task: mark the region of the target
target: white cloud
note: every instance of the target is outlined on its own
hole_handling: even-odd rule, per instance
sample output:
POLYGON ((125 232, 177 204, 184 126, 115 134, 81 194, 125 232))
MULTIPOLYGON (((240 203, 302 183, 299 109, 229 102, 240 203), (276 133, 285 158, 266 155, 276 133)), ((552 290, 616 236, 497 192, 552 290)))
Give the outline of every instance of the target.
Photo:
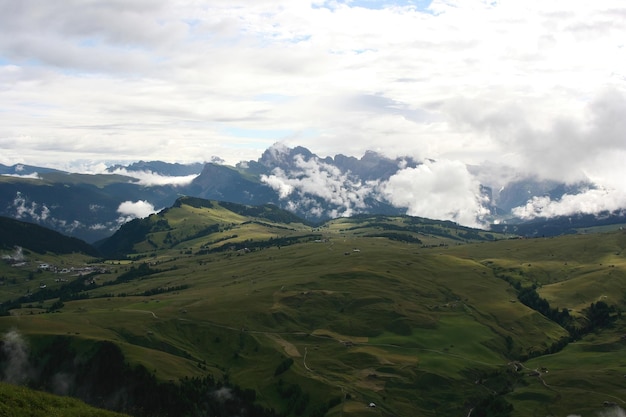
MULTIPOLYGON (((544 109, 538 101, 535 106, 522 107, 511 102, 491 103, 485 100, 471 101, 461 99, 449 104, 451 114, 455 116, 457 122, 482 132, 498 141, 502 149, 502 157, 499 162, 514 166, 519 170, 539 177, 572 182, 589 179, 588 174, 594 171, 605 170, 605 161, 617 153, 626 153, 626 143, 623 139, 626 132, 626 123, 621 115, 626 111, 626 94, 611 88, 589 98, 589 102, 570 106, 570 112, 547 118, 540 113, 544 109)), ((597 182, 603 183, 610 178, 595 178, 597 182)), ((564 111, 567 106, 559 106, 564 111)), ((611 176, 619 176, 616 171, 611 176)))
MULTIPOLYGON (((331 217, 348 216, 355 214, 366 207, 365 199, 372 196, 376 188, 376 183, 365 183, 351 177, 349 173, 345 173, 333 165, 327 164, 316 158, 305 160, 302 155, 295 155, 294 160, 295 169, 286 172, 279 168, 274 169, 272 175, 263 175, 260 179, 278 192, 281 199, 289 200, 288 205, 292 210, 297 208, 307 210, 314 216, 325 214, 331 217), (311 197, 317 197, 334 206, 329 213, 325 213, 311 197)), ((279 151, 280 147, 274 147, 270 150, 275 153, 279 151)), ((285 153, 274 155, 284 159, 285 153)))
POLYGON ((566 194, 556 201, 547 196, 536 196, 529 200, 525 206, 516 207, 512 209, 512 213, 517 217, 524 219, 533 219, 539 217, 545 217, 566 216, 578 213, 585 214, 595 214, 605 212, 611 212, 626 208, 626 192, 610 189, 591 189, 579 194, 572 195, 566 194))
POLYGON ((131 177, 137 179, 140 185, 149 186, 161 186, 166 185, 181 186, 188 185, 199 175, 177 176, 165 176, 149 171, 130 171, 124 168, 118 168, 110 174, 116 174, 131 177))
POLYGON ((29 361, 29 347, 22 335, 15 330, 12 330, 2 335, 2 352, 6 362, 5 368, 3 374, 3 380, 12 384, 21 384, 27 381, 32 374, 33 370, 29 361))
POLYGON ((272 188, 279 193, 279 198, 284 199, 288 197, 295 189, 294 185, 292 185, 290 180, 284 172, 279 168, 275 168, 273 174, 268 176, 264 174, 261 178, 262 182, 266 183, 272 188))
POLYGON ((585 101, 589 94, 608 84, 623 85, 623 25, 618 25, 621 2, 529 2, 434 1, 426 12, 409 5, 381 7, 376 10, 336 3, 331 8, 305 2, 268 1, 195 3, 186 1, 158 2, 135 1, 96 4, 73 1, 71 6, 27 1, 4 6, 0 23, 13 35, 0 40, 0 49, 9 64, 0 67, 9 88, 2 138, 26 138, 25 146, 34 149, 37 145, 96 156, 103 143, 109 145, 106 154, 149 152, 171 161, 173 148, 180 159, 208 160, 206 154, 225 150, 228 162, 243 154, 242 147, 260 151, 279 138, 243 138, 225 133, 222 127, 320 132, 314 139, 324 147, 317 152, 361 152, 382 147, 382 138, 417 153, 424 146, 431 147, 430 157, 439 157, 455 144, 447 139, 460 132, 446 121, 448 103, 458 98, 477 99, 496 105, 508 100, 524 108, 533 103, 540 115, 569 117, 570 102, 585 101), (434 135, 432 123, 444 131, 445 137, 434 135), (147 150, 146 140, 158 146, 147 150), (233 146, 221 145, 229 137, 233 146))
POLYGON ((234 396, 232 390, 226 387, 222 387, 217 390, 215 390, 212 394, 215 398, 222 402, 232 399, 234 396))
POLYGON ((68 221, 54 217, 52 211, 55 207, 50 207, 45 203, 39 203, 32 201, 25 195, 18 191, 15 197, 11 203, 11 207, 13 210, 12 217, 22 220, 38 222, 61 231, 66 234, 70 234, 77 230, 85 227, 84 224, 77 220, 68 221))
POLYGON ((117 210, 121 215, 119 222, 122 223, 129 221, 135 218, 144 218, 156 212, 157 212, 152 204, 147 201, 143 200, 134 201, 125 201, 120 204, 117 210))
POLYGON ((40 180, 41 178, 38 173, 34 172, 30 174, 19 175, 21 174, 0 174, 0 175, 5 176, 18 178, 31 179, 36 179, 40 180))
POLYGON ((25 196, 21 192, 17 192, 15 197, 12 202, 12 206, 15 211, 15 217, 18 219, 25 219, 29 218, 38 222, 47 220, 50 214, 50 210, 45 203, 41 204, 31 201, 25 196))
POLYGON ((0 26, 12 35, 0 38, 0 88, 3 92, 3 110, 0 114, 0 163, 26 162, 62 168, 70 161, 133 161, 144 159, 183 162, 207 161, 217 154, 230 164, 254 158, 276 141, 307 147, 322 157, 339 153, 358 156, 371 149, 389 156, 409 155, 420 159, 457 160, 474 165, 489 161, 543 177, 572 182, 594 175, 594 182, 606 188, 616 175, 605 171, 602 162, 614 152, 625 150, 626 45, 625 9, 622 0, 589 1, 433 0, 427 11, 408 2, 379 3, 368 8, 367 3, 271 0, 202 2, 179 0, 165 2, 141 0, 102 2, 44 2, 39 1, 0 2, 0 26))
POLYGON ((486 202, 480 196, 480 185, 471 175, 464 164, 458 161, 443 160, 435 162, 428 162, 415 168, 406 168, 399 171, 386 182, 381 185, 381 194, 393 204, 400 207, 407 207, 407 214, 415 216, 444 220, 450 220, 466 226, 479 227, 484 227, 484 217, 489 213, 485 206, 486 202))
POLYGON ((598 413, 598 417, 626 417, 626 411, 617 405, 606 410, 603 410, 598 413))

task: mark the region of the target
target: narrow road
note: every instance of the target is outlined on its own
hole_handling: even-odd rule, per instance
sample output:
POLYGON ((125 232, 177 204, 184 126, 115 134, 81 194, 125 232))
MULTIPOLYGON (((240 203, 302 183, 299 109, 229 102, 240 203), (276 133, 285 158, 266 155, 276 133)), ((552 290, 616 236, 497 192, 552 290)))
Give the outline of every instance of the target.
POLYGON ((303 364, 306 369, 311 372, 313 372, 313 370, 308 367, 306 363, 306 359, 308 351, 307 347, 305 347, 304 350, 303 364))

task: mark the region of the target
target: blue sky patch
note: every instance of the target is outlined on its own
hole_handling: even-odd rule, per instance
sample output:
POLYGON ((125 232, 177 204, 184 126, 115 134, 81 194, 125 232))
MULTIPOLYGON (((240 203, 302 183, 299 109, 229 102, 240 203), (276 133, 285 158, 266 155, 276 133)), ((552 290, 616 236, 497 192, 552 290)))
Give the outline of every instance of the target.
MULTIPOLYGON (((428 8, 432 2, 432 0, 341 0, 332 3, 338 3, 347 5, 351 7, 358 7, 376 10, 378 10, 390 7, 413 7, 419 11, 429 13, 428 8)), ((325 4, 325 8, 331 5, 325 4)))

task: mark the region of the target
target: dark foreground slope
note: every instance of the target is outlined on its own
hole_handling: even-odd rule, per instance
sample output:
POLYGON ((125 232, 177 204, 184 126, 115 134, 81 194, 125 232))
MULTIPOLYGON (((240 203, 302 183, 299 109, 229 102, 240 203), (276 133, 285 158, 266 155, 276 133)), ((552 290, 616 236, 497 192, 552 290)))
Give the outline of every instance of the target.
MULTIPOLYGON (((59 336, 72 348, 52 350, 73 352, 56 368, 48 361, 48 374, 80 374, 70 367, 103 342, 118 345, 125 364, 142 367, 146 380, 170 385, 183 392, 189 379, 212 382, 226 390, 206 389, 190 403, 213 404, 233 395, 268 415, 301 416, 411 416, 460 415, 465 416, 592 415, 606 405, 623 405, 626 386, 620 356, 626 343, 622 337, 626 329, 621 317, 626 289, 626 236, 622 231, 546 239, 503 239, 502 235, 458 227, 452 223, 405 217, 377 216, 339 219, 317 226, 260 216, 265 209, 232 210, 218 201, 182 200, 175 206, 149 218, 151 229, 136 235, 123 259, 108 260, 94 273, 52 284, 53 273, 42 271, 37 280, 49 282, 47 291, 31 289, 33 302, 19 302, 10 309, 11 316, 0 318, 0 331, 18 330, 30 344, 34 369, 47 368, 36 359, 50 357, 49 348, 59 336)), ((3 268, 3 274, 14 274, 16 284, 6 283, 8 289, 19 287, 32 271, 3 268)), ((196 415, 189 411, 175 415, 196 415)))
POLYGON ((5 417, 124 417, 125 415, 101 409, 94 408, 72 398, 56 396, 42 392, 33 390, 20 386, 0 382, 0 416, 5 417))
POLYGON ((50 252, 58 254, 66 254, 76 252, 82 253, 93 256, 97 256, 98 252, 94 247, 79 239, 66 236, 60 233, 44 227, 31 223, 24 222, 5 217, 0 217, 0 249, 12 249, 17 246, 27 248, 32 251, 39 253, 43 253, 50 252))

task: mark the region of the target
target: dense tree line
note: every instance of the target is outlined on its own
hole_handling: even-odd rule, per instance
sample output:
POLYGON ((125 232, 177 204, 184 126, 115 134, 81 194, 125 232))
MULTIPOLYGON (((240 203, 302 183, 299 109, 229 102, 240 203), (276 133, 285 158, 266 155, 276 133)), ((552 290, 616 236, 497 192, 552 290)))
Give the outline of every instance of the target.
POLYGON ((42 288, 35 292, 20 297, 14 300, 9 300, 0 304, 0 315, 10 315, 10 310, 21 308, 22 304, 42 303, 47 300, 58 299, 47 311, 56 311, 62 307, 64 301, 75 300, 89 298, 87 291, 91 287, 86 283, 92 280, 96 273, 92 273, 80 277, 72 281, 55 288, 42 288))
POLYGON ((286 246, 313 240, 318 240, 324 237, 320 234, 309 234, 290 237, 271 238, 264 240, 249 240, 249 239, 239 242, 225 244, 211 249, 207 248, 201 249, 195 253, 197 255, 202 255, 211 253, 215 253, 231 251, 250 250, 258 250, 276 246, 277 247, 286 246))
MULTIPOLYGON (((332 398, 327 402, 313 403, 309 395, 297 384, 278 380, 275 386, 277 392, 282 401, 282 410, 278 412, 255 404, 256 392, 251 389, 244 389, 232 384, 226 374, 223 380, 217 380, 211 375, 200 377, 185 377, 177 381, 159 381, 155 373, 140 365, 130 365, 117 345, 108 341, 100 341, 88 346, 83 343, 76 344, 74 338, 67 336, 57 336, 38 342, 29 355, 28 366, 22 366, 24 373, 29 378, 23 382, 31 388, 78 398, 94 406, 124 413, 138 417, 195 417, 204 416, 227 417, 235 415, 250 417, 323 417, 328 410, 342 402, 339 397, 332 398)), ((0 339, 0 378, 14 368, 12 353, 21 348, 5 346, 6 341, 0 339)), ((285 360, 280 366, 280 375, 288 370, 293 361, 285 360)))
POLYGON ((540 297, 536 290, 536 285, 520 289, 517 296, 519 301, 553 321, 570 332, 573 331, 573 321, 568 310, 564 307, 561 311, 557 308, 552 308, 547 300, 540 297))
POLYGON ((292 366, 294 362, 293 359, 289 357, 290 358, 286 358, 283 360, 281 362, 277 367, 274 373, 275 377, 285 372, 292 366))
MULTIPOLYGON (((228 228, 224 228, 221 224, 216 223, 203 228, 192 234, 184 237, 185 241, 191 240, 208 235, 219 232, 224 230, 228 230, 228 228)), ((168 232, 164 241, 164 243, 169 243, 171 247, 175 246, 176 244, 181 243, 180 242, 172 238, 170 233, 168 232)))
POLYGON ((410 243, 422 244, 422 241, 418 238, 410 234, 406 233, 382 232, 378 233, 374 233, 365 235, 365 237, 381 237, 389 239, 395 241, 410 243))
MULTIPOLYGON (((210 200, 204 199, 197 197, 188 196, 184 196, 177 199, 172 207, 180 208, 184 204, 196 208, 214 208, 214 203, 210 200)), ((167 212, 167 208, 165 212, 163 213, 167 212)))
POLYGON ((449 221, 440 221, 415 217, 403 216, 402 218, 405 224, 400 225, 386 222, 388 218, 384 216, 357 215, 350 218, 362 221, 370 220, 372 222, 355 225, 345 230, 356 230, 364 228, 377 228, 388 231, 411 232, 443 237, 459 241, 466 240, 472 240, 487 241, 494 240, 494 235, 489 233, 480 235, 475 229, 462 226, 449 221))
POLYGON ((222 201, 218 203, 226 209, 243 216, 261 218, 274 222, 287 224, 294 223, 310 224, 307 220, 303 219, 288 211, 284 210, 273 204, 267 204, 256 206, 251 206, 228 202, 222 201))
POLYGON ((189 285, 184 284, 182 285, 166 287, 160 287, 144 291, 144 292, 140 294, 138 295, 147 296, 152 296, 165 293, 177 291, 181 291, 186 289, 189 288, 189 285))
POLYGON ((264 227, 278 229, 282 230, 295 231, 296 229, 290 227, 282 226, 281 226, 277 224, 272 224, 264 222, 253 220, 249 221, 248 221, 241 223, 241 225, 252 224, 256 224, 264 227))
POLYGON ((104 285, 114 285, 123 283, 155 274, 163 271, 162 270, 151 268, 148 263, 141 263, 138 267, 132 266, 130 268, 127 272, 121 274, 113 281, 103 284, 104 285))
MULTIPOLYGON (((131 366, 127 363, 119 347, 111 342, 96 342, 88 352, 77 352, 70 337, 57 336, 48 344, 30 355, 30 378, 27 383, 30 387, 79 398, 91 405, 125 413, 139 417, 180 417, 245 415, 249 417, 278 416, 275 412, 254 404, 256 396, 255 390, 244 390, 225 381, 217 381, 211 376, 199 378, 184 378, 176 383, 158 381, 154 374, 141 365, 131 366)), ((0 340, 0 371, 5 371, 9 362, 8 349, 3 349, 4 342, 0 340)))
POLYGON ((465 239, 482 240, 493 240, 493 235, 490 235, 492 238, 484 237, 472 230, 452 224, 445 227, 419 222, 413 222, 409 221, 409 225, 399 225, 383 222, 376 222, 358 225, 345 229, 348 230, 356 230, 366 228, 378 228, 382 230, 389 231, 408 232, 425 234, 448 238, 453 240, 462 241, 465 239), (457 230, 457 235, 450 232, 454 230, 457 230), (458 230, 462 230, 462 234, 458 234, 458 230))
MULTIPOLYGON (((494 267, 494 274, 495 276, 508 282, 511 286, 517 290, 517 297, 520 302, 543 315, 563 328, 568 332, 568 337, 565 337, 553 343, 542 352, 532 351, 527 354, 521 356, 519 359, 523 360, 545 354, 550 354, 555 353, 561 350, 571 342, 579 339, 586 334, 611 326, 614 321, 622 314, 614 308, 603 301, 591 303, 589 307, 584 310, 585 315, 583 319, 577 319, 571 316, 567 308, 560 309, 551 307, 548 301, 540 296, 537 292, 537 285, 532 285, 524 288, 519 281, 508 275, 499 267, 494 267)), ((511 346, 507 346, 507 350, 511 351, 511 346)))
POLYGON ((610 326, 619 314, 615 315, 616 310, 614 306, 609 306, 605 301, 599 301, 595 303, 591 303, 589 307, 584 310, 586 322, 582 323, 578 323, 570 316, 569 311, 565 308, 560 310, 557 308, 551 308, 549 302, 545 299, 540 297, 536 291, 536 286, 533 286, 521 289, 518 294, 518 299, 527 306, 539 312, 546 317, 558 324, 569 332, 570 336, 575 340, 585 334, 610 326))
POLYGON ((16 246, 27 248, 32 251, 42 254, 48 252, 60 254, 66 254, 75 252, 79 252, 94 256, 98 256, 98 252, 94 247, 79 239, 66 236, 60 233, 38 225, 31 223, 24 222, 0 216, 0 248, 12 250, 16 246))
POLYGON ((135 252, 133 248, 135 244, 144 240, 147 234, 151 231, 152 223, 149 218, 144 219, 134 219, 126 223, 111 237, 95 243, 95 245, 104 256, 110 259, 125 259, 127 255, 135 252))
MULTIPOLYGON (((10 310, 21 308, 23 304, 43 303, 44 301, 58 299, 46 311, 51 312, 58 310, 63 307, 64 302, 90 298, 89 291, 93 286, 93 277, 98 273, 92 273, 79 277, 74 280, 55 288, 42 288, 32 293, 20 297, 14 300, 8 300, 0 304, 0 315, 10 315, 10 310)), ((163 271, 152 268, 146 263, 142 263, 137 267, 133 266, 126 272, 120 275, 113 281, 104 283, 103 285, 113 285, 149 276, 163 271)), ((145 291, 142 295, 149 296, 167 292, 186 289, 188 286, 183 285, 175 287, 159 288, 145 291)))
POLYGON ((513 410, 513 405, 508 402, 501 396, 497 395, 492 395, 494 396, 485 397, 476 404, 472 410, 471 415, 475 417, 506 417, 510 416, 513 410))

